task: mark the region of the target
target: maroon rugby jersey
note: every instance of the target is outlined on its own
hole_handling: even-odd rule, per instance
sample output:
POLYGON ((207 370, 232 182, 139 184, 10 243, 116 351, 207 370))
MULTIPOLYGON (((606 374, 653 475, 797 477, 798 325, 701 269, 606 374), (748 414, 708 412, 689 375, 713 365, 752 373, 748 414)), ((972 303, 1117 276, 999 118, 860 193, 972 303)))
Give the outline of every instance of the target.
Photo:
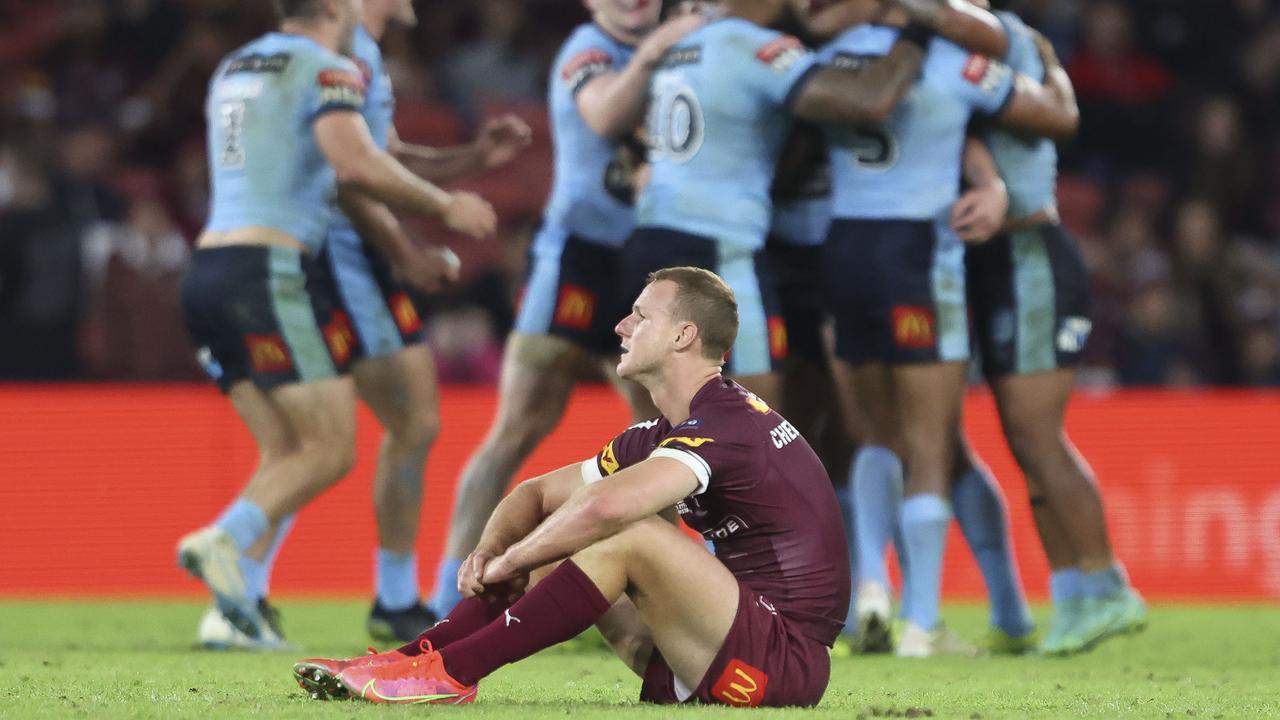
POLYGON ((595 471, 607 476, 652 456, 669 456, 690 466, 699 478, 700 488, 676 506, 686 524, 714 542, 716 555, 742 584, 761 595, 806 636, 830 646, 842 628, 850 601, 850 578, 847 545, 836 498, 824 466, 799 431, 755 396, 728 379, 715 378, 702 387, 691 401, 689 419, 673 428, 664 417, 630 427, 607 444, 595 458, 595 471))

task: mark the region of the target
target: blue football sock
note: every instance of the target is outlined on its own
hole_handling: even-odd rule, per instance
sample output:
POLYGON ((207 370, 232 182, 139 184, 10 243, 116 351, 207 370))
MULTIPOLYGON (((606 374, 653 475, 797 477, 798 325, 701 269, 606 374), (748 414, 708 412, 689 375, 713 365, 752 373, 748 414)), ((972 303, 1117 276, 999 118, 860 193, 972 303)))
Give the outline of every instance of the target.
POLYGON ((1011 636, 1020 637, 1030 632, 1034 628, 1017 569, 1012 556, 1005 505, 999 492, 988 475, 980 469, 973 468, 954 481, 951 496, 952 504, 957 521, 983 576, 988 592, 991 605, 991 624, 1011 636))
POLYGON ((296 513, 287 516, 278 523, 277 528, 266 554, 260 564, 256 587, 261 598, 269 597, 270 578, 280 549, 294 525, 296 518, 296 513))
POLYGON ((377 600, 384 609, 395 611, 409 608, 419 601, 416 553, 402 554, 379 547, 376 552, 376 586, 377 600))
POLYGON ((885 552, 898 521, 903 489, 902 463, 896 455, 886 447, 864 446, 858 452, 853 463, 851 482, 859 580, 874 580, 888 587, 888 578, 885 559, 885 552))
POLYGON ((245 555, 240 555, 237 561, 241 574, 245 581, 246 593, 250 599, 255 601, 265 597, 265 594, 260 590, 264 575, 262 562, 245 555))
POLYGON ((266 514, 258 505, 244 498, 237 498, 213 524, 224 530, 231 536, 239 551, 243 553, 256 542, 268 528, 270 523, 266 514))
POLYGON ((931 494, 918 494, 906 498, 902 505, 901 522, 910 562, 907 567, 907 580, 904 585, 903 614, 906 620, 925 630, 933 630, 941 620, 939 611, 942 567, 948 525, 952 516, 949 505, 942 496, 931 494))
POLYGON ((1116 563, 1102 570, 1088 573, 1082 573, 1081 582, 1081 591, 1084 596, 1090 598, 1099 598, 1112 597, 1120 594, 1128 585, 1127 577, 1120 564, 1116 563))
POLYGON ((1050 575, 1050 594, 1052 603, 1056 606, 1083 596, 1082 583, 1084 574, 1077 568, 1070 567, 1053 571, 1050 575))
POLYGON ((458 591, 456 579, 463 560, 445 557, 441 561, 438 568, 435 592, 427 605, 437 617, 444 618, 452 611, 453 607, 463 599, 458 591))
POLYGON ((849 609, 845 620, 846 629, 852 630, 855 626, 855 609, 857 597, 858 561, 853 510, 848 485, 835 487, 835 492, 845 529, 850 563, 850 576, 852 583, 849 609))

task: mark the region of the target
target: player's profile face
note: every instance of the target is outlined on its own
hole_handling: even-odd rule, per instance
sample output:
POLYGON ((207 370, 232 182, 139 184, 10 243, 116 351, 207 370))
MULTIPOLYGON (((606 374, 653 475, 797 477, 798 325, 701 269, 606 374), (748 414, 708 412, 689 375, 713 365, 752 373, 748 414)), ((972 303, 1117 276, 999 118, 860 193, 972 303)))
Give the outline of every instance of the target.
POLYGON ((669 309, 676 295, 676 285, 668 281, 659 281, 646 286, 633 305, 632 312, 614 328, 621 340, 622 353, 617 368, 620 377, 634 378, 660 365, 666 354, 663 339, 670 336, 671 317, 669 309))

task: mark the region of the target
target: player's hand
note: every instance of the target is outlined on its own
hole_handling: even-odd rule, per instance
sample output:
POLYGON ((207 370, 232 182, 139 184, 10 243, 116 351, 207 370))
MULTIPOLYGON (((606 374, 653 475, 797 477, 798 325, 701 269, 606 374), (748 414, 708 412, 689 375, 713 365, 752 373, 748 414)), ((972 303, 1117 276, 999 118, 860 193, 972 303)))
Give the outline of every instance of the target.
POLYGON ((438 292, 458 281, 460 273, 460 260, 454 252, 446 247, 430 247, 418 249, 397 269, 397 273, 403 280, 416 289, 427 294, 438 292))
POLYGON ((900 8, 908 14, 911 19, 933 28, 937 28, 948 5, 947 0, 891 0, 891 4, 900 8))
POLYGON ((496 214, 490 203, 474 193, 466 192, 453 192, 442 213, 442 218, 448 227, 476 239, 482 239, 493 235, 496 229, 497 219, 496 214))
POLYGON ((521 574, 519 569, 512 563, 508 553, 503 554, 487 562, 483 570, 482 583, 487 586, 506 582, 512 580, 521 574))
POLYGON ((457 589, 464 598, 469 598, 482 594, 485 590, 485 585, 482 581, 486 566, 494 557, 494 554, 482 548, 476 548, 464 561, 459 569, 457 577, 457 589))
POLYGON ((529 583, 529 573, 521 570, 511 562, 508 554, 505 553, 486 562, 481 580, 487 594, 498 596, 512 603, 523 594, 529 583))
POLYGON ((1003 182, 997 182, 966 191, 953 206, 950 221, 951 227, 961 239, 968 243, 980 243, 985 242, 998 232, 1005 220, 1009 202, 1007 191, 1003 182))
POLYGON ((480 154, 485 169, 493 169, 508 163, 524 148, 530 144, 532 137, 532 130, 523 120, 512 114, 507 114, 485 122, 481 127, 475 143, 477 150, 480 154))
POLYGON ((661 24, 640 43, 635 53, 640 62, 649 67, 656 66, 669 49, 685 36, 708 22, 710 18, 701 14, 687 14, 669 19, 661 24))

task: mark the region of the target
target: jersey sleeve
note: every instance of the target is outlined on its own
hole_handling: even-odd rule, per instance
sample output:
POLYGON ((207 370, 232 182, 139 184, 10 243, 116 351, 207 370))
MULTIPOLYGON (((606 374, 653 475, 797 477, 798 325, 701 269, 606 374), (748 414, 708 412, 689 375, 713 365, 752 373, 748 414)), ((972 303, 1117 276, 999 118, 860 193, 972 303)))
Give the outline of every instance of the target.
POLYGON ((552 82, 571 97, 575 96, 589 81, 601 75, 615 71, 615 58, 605 43, 593 33, 579 32, 571 38, 561 52, 559 61, 553 69, 552 82))
POLYGON ((999 114, 1012 97, 1014 72, 1002 61, 980 54, 972 54, 948 42, 935 39, 930 48, 930 53, 936 55, 925 62, 933 67, 927 69, 938 74, 936 81, 946 87, 948 91, 965 103, 974 111, 992 115, 999 114))
POLYGON ((769 104, 777 106, 788 106, 810 76, 819 66, 817 56, 793 36, 770 31, 766 31, 751 38, 752 42, 734 45, 749 51, 751 55, 745 58, 732 58, 731 61, 739 64, 749 86, 769 104))
POLYGON ((742 477, 741 468, 755 464, 758 449, 740 440, 731 429, 719 427, 715 420, 692 419, 675 428, 658 442, 656 448, 651 452, 650 457, 665 457, 679 461, 691 470, 698 479, 699 486, 692 494, 702 494, 714 482, 725 481, 742 477))
POLYGON ((601 479, 646 459, 658 443, 663 431, 663 423, 660 418, 632 425, 607 443, 602 448, 594 457, 583 462, 582 473, 584 482, 589 483, 601 479))
POLYGON ((317 58, 303 68, 300 82, 305 83, 304 97, 306 104, 306 114, 313 121, 325 113, 336 111, 349 111, 360 112, 365 104, 366 84, 358 67, 351 61, 334 56, 330 58, 317 58))

